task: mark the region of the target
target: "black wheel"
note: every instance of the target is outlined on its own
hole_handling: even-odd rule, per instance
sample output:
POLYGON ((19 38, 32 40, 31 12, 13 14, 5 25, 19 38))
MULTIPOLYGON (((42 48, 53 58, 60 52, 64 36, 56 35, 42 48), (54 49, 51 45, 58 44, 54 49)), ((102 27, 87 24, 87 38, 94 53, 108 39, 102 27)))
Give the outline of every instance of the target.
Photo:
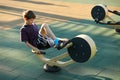
POLYGON ((104 5, 98 5, 94 7, 93 7, 91 11, 91 15, 94 20, 98 22, 104 20, 106 16, 106 9, 104 5))
POLYGON ((67 50, 70 57, 75 61, 81 63, 85 62, 89 60, 94 57, 94 56, 96 53, 96 46, 93 40, 91 40, 93 39, 88 36, 83 34, 79 35, 76 36, 76 37, 69 40, 70 43, 72 43, 72 46, 68 47, 67 50))
POLYGON ((72 46, 68 48, 68 52, 71 58, 75 61, 81 63, 88 61, 91 55, 91 50, 90 46, 87 41, 86 41, 82 38, 76 38, 78 37, 72 39, 69 41, 73 43, 73 45, 72 46))
POLYGON ((116 32, 120 33, 120 29, 115 29, 116 32))

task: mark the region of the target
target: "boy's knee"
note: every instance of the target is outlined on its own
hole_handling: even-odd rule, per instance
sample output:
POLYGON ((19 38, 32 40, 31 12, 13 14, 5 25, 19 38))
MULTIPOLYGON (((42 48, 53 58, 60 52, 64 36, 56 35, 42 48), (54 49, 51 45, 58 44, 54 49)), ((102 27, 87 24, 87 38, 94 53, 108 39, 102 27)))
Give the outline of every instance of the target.
POLYGON ((47 27, 48 26, 45 22, 44 24, 43 22, 42 27, 47 27))

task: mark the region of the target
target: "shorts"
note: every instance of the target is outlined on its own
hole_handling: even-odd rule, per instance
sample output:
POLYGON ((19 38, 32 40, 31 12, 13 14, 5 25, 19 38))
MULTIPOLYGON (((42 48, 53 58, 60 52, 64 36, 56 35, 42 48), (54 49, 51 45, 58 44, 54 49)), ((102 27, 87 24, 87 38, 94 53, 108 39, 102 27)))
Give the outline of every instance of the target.
POLYGON ((38 34, 37 44, 37 48, 40 49, 47 49, 54 46, 54 40, 49 37, 48 36, 44 37, 40 34, 38 34))

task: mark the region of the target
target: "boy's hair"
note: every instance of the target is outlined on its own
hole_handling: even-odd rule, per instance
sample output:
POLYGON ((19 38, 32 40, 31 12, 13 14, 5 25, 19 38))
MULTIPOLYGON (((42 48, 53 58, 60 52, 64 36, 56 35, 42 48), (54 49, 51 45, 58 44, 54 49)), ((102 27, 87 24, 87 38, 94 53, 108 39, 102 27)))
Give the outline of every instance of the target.
POLYGON ((33 18, 34 20, 36 17, 36 15, 32 12, 34 11, 29 10, 27 10, 23 12, 23 18, 29 19, 33 18))

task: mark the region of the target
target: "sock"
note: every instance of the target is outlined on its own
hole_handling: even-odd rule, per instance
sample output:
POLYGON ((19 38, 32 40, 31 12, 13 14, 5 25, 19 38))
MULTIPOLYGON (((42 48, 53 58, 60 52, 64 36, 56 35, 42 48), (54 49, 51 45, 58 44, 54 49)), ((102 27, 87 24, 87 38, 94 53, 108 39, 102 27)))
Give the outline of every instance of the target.
POLYGON ((57 45, 58 45, 60 40, 57 38, 55 39, 54 40, 54 44, 57 45))

